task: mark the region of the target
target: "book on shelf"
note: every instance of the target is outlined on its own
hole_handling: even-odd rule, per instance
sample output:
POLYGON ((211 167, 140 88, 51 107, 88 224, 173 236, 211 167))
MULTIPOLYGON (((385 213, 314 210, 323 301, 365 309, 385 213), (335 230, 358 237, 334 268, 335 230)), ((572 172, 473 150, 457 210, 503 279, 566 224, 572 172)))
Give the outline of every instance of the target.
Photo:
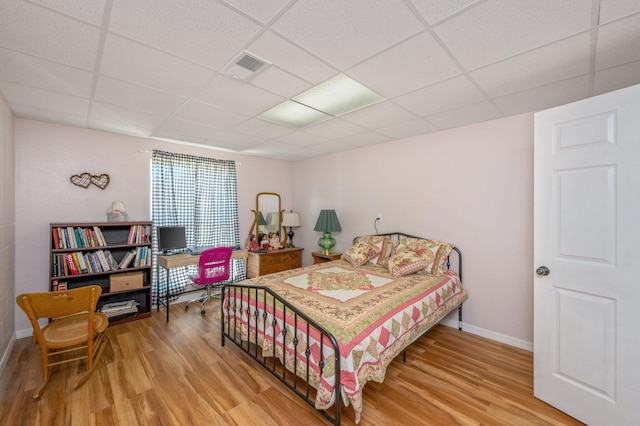
POLYGON ((78 271, 75 265, 72 253, 66 253, 65 255, 65 259, 69 274, 72 275, 78 275, 78 271))
POLYGON ((105 255, 103 250, 98 250, 95 252, 98 258, 100 264, 103 271, 108 271, 110 270, 110 266, 105 255))
POLYGON ((118 267, 121 269, 125 269, 129 266, 136 255, 136 250, 131 250, 123 257, 118 267))

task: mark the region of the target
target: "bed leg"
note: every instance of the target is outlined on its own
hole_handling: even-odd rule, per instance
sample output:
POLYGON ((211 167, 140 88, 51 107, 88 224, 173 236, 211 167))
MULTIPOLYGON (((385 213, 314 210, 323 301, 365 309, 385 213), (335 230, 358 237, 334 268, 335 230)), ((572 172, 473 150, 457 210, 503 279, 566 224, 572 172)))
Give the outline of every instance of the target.
POLYGON ((403 350, 403 363, 406 363, 406 350, 403 350))
POLYGON ((462 328, 462 305, 460 305, 458 309, 458 328, 461 332, 462 328))

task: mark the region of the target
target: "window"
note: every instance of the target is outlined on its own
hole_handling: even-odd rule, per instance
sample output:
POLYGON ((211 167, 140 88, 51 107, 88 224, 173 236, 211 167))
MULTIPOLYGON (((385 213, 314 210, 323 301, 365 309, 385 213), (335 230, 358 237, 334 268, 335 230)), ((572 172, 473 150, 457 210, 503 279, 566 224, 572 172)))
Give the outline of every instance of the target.
MULTIPOLYGON (((237 196, 236 162, 154 150, 152 158, 152 219, 154 223, 154 235, 158 226, 185 226, 187 246, 235 246, 240 244, 237 196)), ((185 291, 185 287, 190 283, 188 275, 197 273, 197 265, 172 270, 169 286, 170 296, 174 297, 185 291)), ((247 275, 244 261, 233 259, 230 281, 239 281, 247 275)), ((153 287, 153 298, 155 304, 158 288, 165 295, 166 278, 164 274, 154 277, 158 282, 153 287)), ((154 238, 154 257, 157 250, 157 238, 154 238)))

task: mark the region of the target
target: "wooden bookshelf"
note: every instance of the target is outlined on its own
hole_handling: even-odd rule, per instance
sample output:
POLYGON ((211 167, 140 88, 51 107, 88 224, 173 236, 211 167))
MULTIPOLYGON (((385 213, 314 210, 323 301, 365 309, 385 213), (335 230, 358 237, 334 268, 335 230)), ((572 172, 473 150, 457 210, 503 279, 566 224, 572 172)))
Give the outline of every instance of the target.
POLYGON ((134 222, 57 223, 51 223, 49 235, 50 242, 49 291, 55 291, 60 284, 66 284, 69 289, 95 284, 102 288, 102 294, 97 304, 99 311, 104 305, 134 299, 138 304, 138 312, 110 318, 110 325, 118 324, 151 316, 151 294, 152 222, 148 221, 134 222), (142 282, 141 287, 126 288, 126 281, 123 290, 112 291, 111 282, 114 277, 121 283, 132 277, 132 287, 142 282), (131 258, 125 266, 126 257, 131 258))

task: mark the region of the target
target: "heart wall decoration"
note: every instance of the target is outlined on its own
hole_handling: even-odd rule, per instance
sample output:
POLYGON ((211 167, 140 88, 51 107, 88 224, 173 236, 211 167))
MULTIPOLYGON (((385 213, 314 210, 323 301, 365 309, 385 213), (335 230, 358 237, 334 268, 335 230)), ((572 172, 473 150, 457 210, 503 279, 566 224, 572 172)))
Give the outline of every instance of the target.
POLYGON ((74 185, 79 186, 86 189, 92 184, 103 190, 107 187, 110 181, 110 178, 108 174, 92 175, 87 172, 85 172, 79 175, 74 175, 70 176, 70 180, 74 185))

